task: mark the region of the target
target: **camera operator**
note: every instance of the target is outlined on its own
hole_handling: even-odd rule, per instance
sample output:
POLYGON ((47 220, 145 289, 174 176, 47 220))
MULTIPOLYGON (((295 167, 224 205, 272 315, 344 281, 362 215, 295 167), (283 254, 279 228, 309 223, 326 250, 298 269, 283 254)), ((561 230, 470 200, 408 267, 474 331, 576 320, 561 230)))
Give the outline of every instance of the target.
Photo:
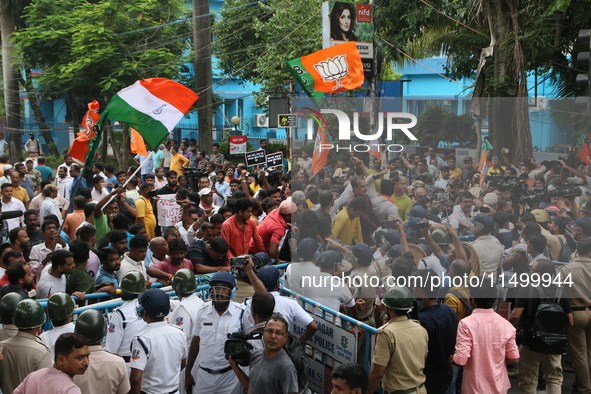
POLYGON ((298 383, 296 369, 293 363, 283 348, 288 338, 288 322, 280 315, 277 314, 272 316, 265 325, 263 337, 264 348, 254 351, 251 357, 249 368, 249 376, 246 375, 232 358, 228 360, 232 369, 240 381, 245 390, 249 393, 266 394, 276 394, 281 393, 288 394, 294 394, 298 392, 298 383))

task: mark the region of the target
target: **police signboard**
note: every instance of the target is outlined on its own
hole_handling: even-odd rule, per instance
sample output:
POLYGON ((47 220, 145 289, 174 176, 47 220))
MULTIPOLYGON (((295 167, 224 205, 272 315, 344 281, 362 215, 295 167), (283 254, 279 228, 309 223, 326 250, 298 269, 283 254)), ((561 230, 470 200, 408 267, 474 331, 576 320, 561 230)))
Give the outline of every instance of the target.
MULTIPOLYGON (((357 339, 355 334, 335 325, 330 323, 318 316, 312 315, 318 326, 318 328, 313 337, 306 342, 310 346, 342 364, 355 363, 357 354, 357 339)), ((305 327, 301 327, 296 324, 294 328, 294 333, 299 336, 305 331, 305 327)))
POLYGON ((266 164, 268 168, 275 167, 282 167, 283 163, 283 154, 280 150, 280 152, 278 152, 266 155, 266 164))
POLYGON ((245 158, 246 164, 248 167, 252 167, 261 164, 265 164, 267 160, 266 159, 265 151, 261 149, 261 150, 254 151, 245 153, 245 158))
POLYGON ((297 116, 294 114, 279 114, 278 117, 278 127, 282 128, 283 127, 296 127, 297 125, 297 116))
POLYGON ((307 355, 306 354, 307 362, 307 376, 309 377, 308 384, 308 388, 314 392, 319 393, 327 393, 331 391, 332 382, 331 381, 332 369, 338 365, 336 362, 333 367, 327 366, 307 355))

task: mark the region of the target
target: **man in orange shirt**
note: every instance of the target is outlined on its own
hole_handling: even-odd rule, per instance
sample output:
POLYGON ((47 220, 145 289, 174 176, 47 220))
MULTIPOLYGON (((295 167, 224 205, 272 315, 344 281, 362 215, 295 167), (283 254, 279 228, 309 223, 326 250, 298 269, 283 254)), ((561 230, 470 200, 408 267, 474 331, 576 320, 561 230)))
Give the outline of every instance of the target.
POLYGON ((244 254, 248 254, 251 241, 253 242, 253 251, 258 252, 264 250, 263 242, 257 231, 256 223, 250 219, 254 204, 249 198, 244 197, 239 199, 236 204, 236 214, 231 217, 222 224, 222 236, 228 243, 228 258, 239 256, 244 254))
POLYGON ((85 221, 85 216, 84 209, 86 205, 86 198, 83 196, 77 196, 73 198, 74 207, 74 211, 66 216, 63 226, 63 230, 68 236, 70 240, 74 240, 76 231, 79 226, 85 221))

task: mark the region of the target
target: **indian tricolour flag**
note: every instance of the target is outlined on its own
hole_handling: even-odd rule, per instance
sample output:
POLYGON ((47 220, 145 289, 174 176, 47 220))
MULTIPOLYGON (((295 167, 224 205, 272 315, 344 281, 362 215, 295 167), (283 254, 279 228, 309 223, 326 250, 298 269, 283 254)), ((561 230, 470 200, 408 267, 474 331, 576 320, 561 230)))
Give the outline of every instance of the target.
POLYGON ((119 91, 110 101, 105 109, 103 117, 127 123, 131 127, 138 131, 150 147, 155 150, 158 146, 172 131, 198 98, 197 94, 180 83, 165 78, 152 78, 138 81, 132 85, 119 91))

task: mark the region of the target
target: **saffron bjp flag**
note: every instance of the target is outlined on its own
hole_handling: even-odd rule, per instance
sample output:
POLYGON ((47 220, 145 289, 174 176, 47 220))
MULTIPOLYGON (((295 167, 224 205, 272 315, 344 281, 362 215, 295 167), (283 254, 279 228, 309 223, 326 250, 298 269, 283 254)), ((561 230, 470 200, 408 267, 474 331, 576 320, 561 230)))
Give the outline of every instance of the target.
POLYGON ((578 158, 579 156, 580 160, 587 164, 591 164, 591 133, 587 134, 583 140, 583 143, 578 153, 578 158))
POLYGON ((69 150, 68 153, 74 160, 81 164, 85 164, 88 151, 89 142, 96 136, 93 127, 96 125, 100 118, 98 111, 100 106, 97 100, 94 100, 88 104, 88 109, 81 123, 83 130, 77 134, 77 136, 69 150))
POLYGON ((312 175, 316 175, 326 164, 328 160, 328 149, 322 149, 322 145, 325 145, 329 143, 325 130, 329 126, 321 113, 308 107, 303 108, 308 111, 298 111, 299 114, 310 116, 312 119, 308 121, 314 120, 318 127, 314 145, 314 149, 312 157, 312 175))
POLYGON ((124 122, 138 131, 145 141, 152 149, 156 150, 161 142, 168 136, 199 97, 196 93, 178 82, 162 78, 152 78, 138 81, 132 85, 119 91, 109 102, 102 116, 101 121, 105 118, 124 122))
POLYGON ((130 149, 131 153, 132 153, 147 157, 148 155, 147 149, 146 149, 144 140, 137 130, 130 127, 130 149))
POLYGON ((315 97, 322 96, 322 93, 334 93, 359 88, 364 83, 364 73, 360 55, 355 42, 351 41, 345 43, 333 46, 296 59, 291 60, 286 63, 290 71, 307 94, 311 97, 315 97))

